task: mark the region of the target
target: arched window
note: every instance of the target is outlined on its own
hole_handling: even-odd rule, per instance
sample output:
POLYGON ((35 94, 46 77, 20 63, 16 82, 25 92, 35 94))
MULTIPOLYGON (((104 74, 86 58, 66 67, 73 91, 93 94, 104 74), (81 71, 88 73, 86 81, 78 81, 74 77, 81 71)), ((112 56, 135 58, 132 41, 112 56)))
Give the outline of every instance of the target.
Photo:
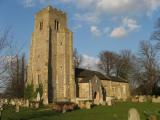
POLYGON ((59 21, 57 20, 55 20, 55 24, 54 27, 57 32, 59 29, 59 21))
POLYGON ((41 21, 39 25, 39 29, 42 30, 43 28, 43 21, 41 21))

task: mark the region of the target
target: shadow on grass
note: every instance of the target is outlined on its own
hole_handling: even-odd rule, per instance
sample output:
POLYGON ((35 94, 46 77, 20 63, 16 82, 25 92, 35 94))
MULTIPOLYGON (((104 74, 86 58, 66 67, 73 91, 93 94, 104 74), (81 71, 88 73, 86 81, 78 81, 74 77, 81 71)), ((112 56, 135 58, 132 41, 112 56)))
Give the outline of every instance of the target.
POLYGON ((36 119, 40 119, 40 120, 46 117, 51 117, 60 116, 61 114, 62 113, 58 113, 54 111, 50 110, 42 110, 44 111, 27 109, 25 110, 23 110, 18 113, 13 112, 13 110, 10 110, 10 112, 6 111, 6 113, 4 113, 4 117, 3 115, 2 120, 25 120, 36 119))

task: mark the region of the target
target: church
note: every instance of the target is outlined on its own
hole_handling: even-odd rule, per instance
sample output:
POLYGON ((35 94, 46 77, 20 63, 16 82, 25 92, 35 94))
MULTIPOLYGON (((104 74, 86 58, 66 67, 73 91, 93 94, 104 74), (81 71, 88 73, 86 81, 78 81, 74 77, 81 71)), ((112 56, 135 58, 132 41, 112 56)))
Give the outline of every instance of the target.
POLYGON ((73 33, 69 29, 67 25, 67 15, 62 11, 52 7, 53 6, 48 6, 38 12, 35 16, 34 32, 32 34, 32 40, 30 50, 30 54, 28 66, 27 77, 27 84, 33 84, 35 89, 41 84, 43 87, 43 103, 46 104, 56 102, 65 101, 69 101, 74 102, 78 99, 82 99, 91 100, 95 99, 97 101, 104 101, 107 96, 114 96, 120 99, 123 98, 127 99, 129 95, 129 86, 127 82, 118 80, 112 81, 112 79, 105 76, 102 73, 94 71, 77 68, 75 68, 73 58, 73 33))

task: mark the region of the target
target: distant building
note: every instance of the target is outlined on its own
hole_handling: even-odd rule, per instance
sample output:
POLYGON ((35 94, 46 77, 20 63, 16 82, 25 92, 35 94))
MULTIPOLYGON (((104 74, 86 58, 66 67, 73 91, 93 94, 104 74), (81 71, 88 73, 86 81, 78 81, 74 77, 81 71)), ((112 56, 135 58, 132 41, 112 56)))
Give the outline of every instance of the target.
POLYGON ((93 101, 98 102, 105 101, 106 97, 114 97, 118 99, 121 99, 126 100, 130 95, 129 85, 126 81, 121 79, 117 79, 114 77, 110 78, 105 76, 101 73, 100 72, 77 68, 75 73, 76 77, 77 89, 77 98, 79 98, 85 100, 95 100, 93 101))

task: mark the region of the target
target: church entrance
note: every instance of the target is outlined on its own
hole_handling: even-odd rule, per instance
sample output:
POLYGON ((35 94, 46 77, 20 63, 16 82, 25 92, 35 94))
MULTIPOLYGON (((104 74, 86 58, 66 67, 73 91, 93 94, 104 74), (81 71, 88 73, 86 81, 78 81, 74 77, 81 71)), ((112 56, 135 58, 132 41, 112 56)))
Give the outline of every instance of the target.
POLYGON ((99 103, 100 97, 99 92, 95 92, 94 94, 94 98, 93 99, 95 104, 98 103, 99 103))

